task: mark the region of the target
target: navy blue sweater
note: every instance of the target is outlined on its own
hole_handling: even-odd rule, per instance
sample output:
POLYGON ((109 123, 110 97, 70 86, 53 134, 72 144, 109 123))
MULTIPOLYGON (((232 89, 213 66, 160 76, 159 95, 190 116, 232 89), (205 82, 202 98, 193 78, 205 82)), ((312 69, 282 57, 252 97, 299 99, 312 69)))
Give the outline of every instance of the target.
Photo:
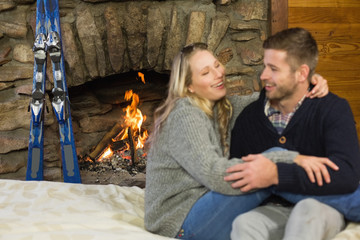
POLYGON ((316 183, 311 183, 304 169, 296 164, 277 163, 279 183, 276 187, 278 191, 283 191, 306 194, 319 195, 340 194, 353 192, 358 187, 360 178, 360 153, 358 139, 353 114, 347 101, 331 93, 325 97, 312 99, 307 98, 293 116, 288 125, 280 136, 264 113, 264 108, 265 94, 263 89, 258 100, 246 107, 238 117, 231 135, 231 140, 230 157, 241 157, 250 154, 260 153, 272 147, 278 146, 291 150, 297 151, 301 154, 322 157, 327 157, 339 167, 338 172, 328 168, 332 182, 319 187, 316 183))

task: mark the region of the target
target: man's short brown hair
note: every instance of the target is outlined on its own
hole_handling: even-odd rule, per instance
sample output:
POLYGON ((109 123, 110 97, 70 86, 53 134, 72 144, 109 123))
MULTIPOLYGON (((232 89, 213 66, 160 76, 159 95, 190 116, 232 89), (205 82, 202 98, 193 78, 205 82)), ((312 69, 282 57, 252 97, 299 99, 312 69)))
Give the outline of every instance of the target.
POLYGON ((290 28, 279 32, 271 36, 264 41, 263 46, 264 49, 270 49, 281 50, 286 51, 287 55, 287 60, 289 64, 294 72, 300 65, 305 64, 309 66, 310 70, 309 75, 309 80, 314 73, 318 60, 318 50, 316 41, 308 31, 302 28, 290 28))

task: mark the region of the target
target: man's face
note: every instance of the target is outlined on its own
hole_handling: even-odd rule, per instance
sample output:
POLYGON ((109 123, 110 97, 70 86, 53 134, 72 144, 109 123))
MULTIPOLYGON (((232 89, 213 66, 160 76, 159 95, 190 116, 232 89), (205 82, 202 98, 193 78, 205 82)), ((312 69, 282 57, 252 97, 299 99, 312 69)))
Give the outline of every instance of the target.
POLYGON ((264 69, 260 77, 264 87, 265 87, 266 93, 267 98, 273 101, 281 101, 290 98, 294 93, 296 89, 297 83, 296 76, 296 72, 292 71, 289 64, 286 60, 287 54, 285 51, 279 50, 270 49, 266 49, 264 53, 264 69))

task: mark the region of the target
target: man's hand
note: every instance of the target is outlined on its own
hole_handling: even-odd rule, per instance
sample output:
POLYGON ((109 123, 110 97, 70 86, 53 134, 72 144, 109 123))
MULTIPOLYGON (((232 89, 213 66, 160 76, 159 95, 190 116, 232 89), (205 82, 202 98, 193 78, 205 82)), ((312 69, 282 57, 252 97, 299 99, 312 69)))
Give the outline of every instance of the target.
POLYGON ((334 170, 338 170, 339 169, 337 165, 327 158, 321 157, 308 156, 302 155, 298 155, 294 160, 294 162, 303 168, 306 172, 311 182, 313 183, 317 182, 318 186, 322 186, 323 184, 323 179, 324 179, 326 183, 330 183, 331 181, 329 173, 326 167, 327 166, 328 166, 334 170))
POLYGON ((241 164, 237 164, 227 169, 226 172, 231 174, 223 178, 226 181, 235 181, 230 185, 234 188, 240 188, 241 192, 246 192, 257 189, 261 188, 265 188, 278 183, 278 175, 277 168, 276 164, 267 158, 260 154, 251 154, 242 158, 245 162, 241 164))
POLYGON ((312 77, 311 82, 314 86, 312 90, 307 94, 307 97, 312 98, 319 98, 323 97, 327 95, 329 91, 329 86, 328 88, 327 80, 322 77, 322 76, 318 74, 314 74, 312 77))

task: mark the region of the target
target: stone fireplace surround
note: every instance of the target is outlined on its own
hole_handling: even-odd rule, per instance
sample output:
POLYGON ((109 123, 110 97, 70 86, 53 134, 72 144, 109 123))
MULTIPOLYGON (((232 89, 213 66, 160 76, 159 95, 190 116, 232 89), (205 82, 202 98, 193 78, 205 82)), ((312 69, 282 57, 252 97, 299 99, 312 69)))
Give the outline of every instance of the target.
MULTIPOLYGON (((227 69, 227 78, 231 80, 230 93, 245 94, 259 90, 258 74, 262 66, 262 41, 268 36, 269 0, 227 0, 217 1, 203 0, 143 1, 69 0, 59 0, 60 10, 63 48, 66 66, 66 78, 69 90, 74 130, 78 156, 85 156, 122 117, 123 93, 130 88, 139 93, 141 103, 139 107, 148 118, 144 128, 151 128, 153 110, 165 95, 166 84, 173 57, 187 43, 199 41, 206 42, 227 69), (138 71, 145 74, 146 85, 135 78, 138 71)), ((28 106, 31 94, 33 70, 33 54, 31 50, 34 39, 35 14, 36 2, 32 0, 2 0, 0 6, 0 178, 25 179, 30 117, 28 106)), ((62 181, 60 155, 57 124, 47 95, 47 104, 50 112, 45 114, 45 141, 44 176, 46 180, 62 181)), ((46 89, 50 92, 53 80, 50 65, 48 64, 46 89)))

